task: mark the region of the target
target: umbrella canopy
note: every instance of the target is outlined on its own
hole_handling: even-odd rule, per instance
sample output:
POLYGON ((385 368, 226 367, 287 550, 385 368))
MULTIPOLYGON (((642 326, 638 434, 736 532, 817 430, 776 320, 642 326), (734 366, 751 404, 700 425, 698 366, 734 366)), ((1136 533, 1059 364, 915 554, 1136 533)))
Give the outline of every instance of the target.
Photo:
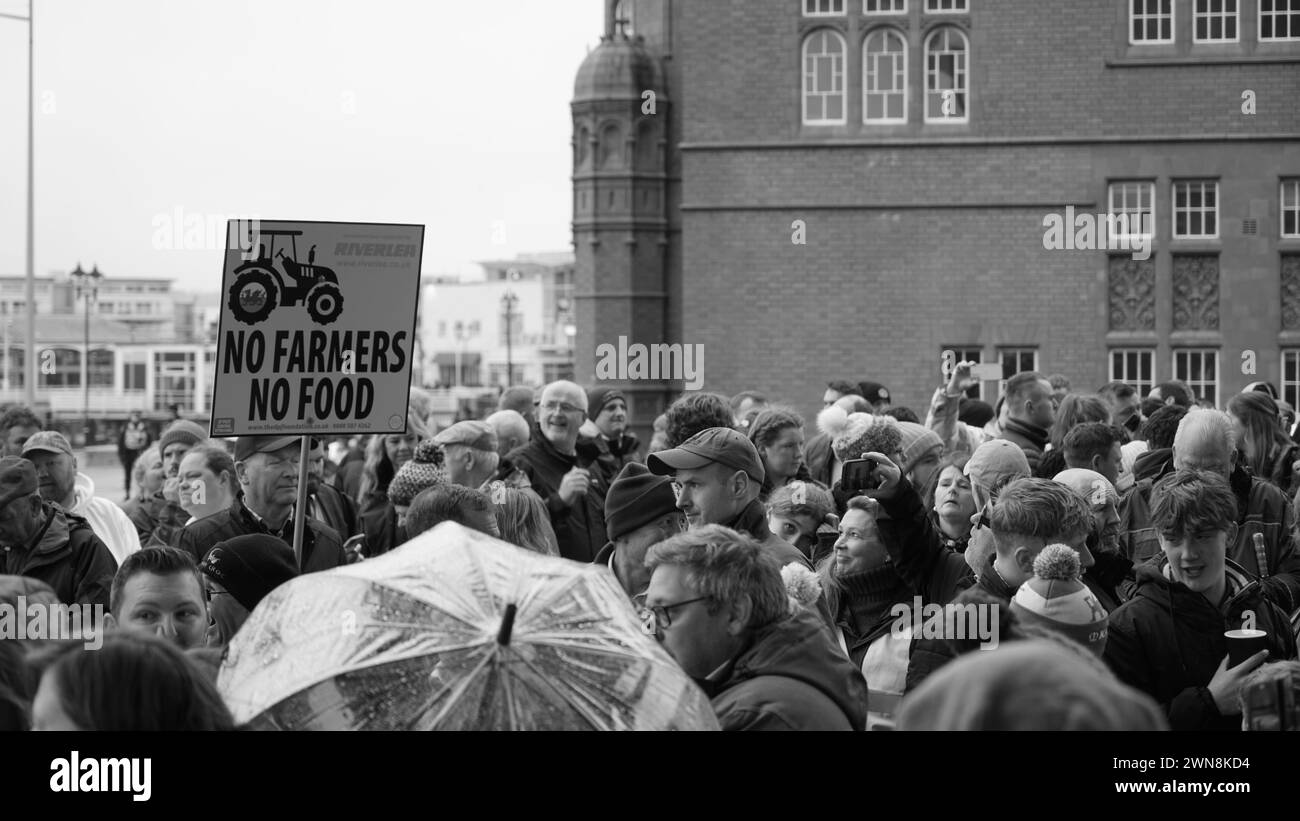
POLYGON ((445 523, 392 551, 359 563, 295 578, 267 595, 233 639, 217 683, 236 721, 253 729, 444 729, 448 730, 567 729, 718 729, 708 698, 653 639, 644 634, 633 607, 608 568, 533 553, 453 523, 445 523))

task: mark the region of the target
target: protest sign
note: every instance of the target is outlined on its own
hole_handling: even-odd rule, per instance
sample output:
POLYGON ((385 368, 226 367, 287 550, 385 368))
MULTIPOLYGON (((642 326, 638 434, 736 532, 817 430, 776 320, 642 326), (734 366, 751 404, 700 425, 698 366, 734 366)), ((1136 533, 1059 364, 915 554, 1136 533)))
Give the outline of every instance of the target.
POLYGON ((278 435, 339 433, 380 434, 405 431, 411 375, 424 227, 420 225, 267 221, 231 221, 224 266, 211 430, 213 436, 278 435))

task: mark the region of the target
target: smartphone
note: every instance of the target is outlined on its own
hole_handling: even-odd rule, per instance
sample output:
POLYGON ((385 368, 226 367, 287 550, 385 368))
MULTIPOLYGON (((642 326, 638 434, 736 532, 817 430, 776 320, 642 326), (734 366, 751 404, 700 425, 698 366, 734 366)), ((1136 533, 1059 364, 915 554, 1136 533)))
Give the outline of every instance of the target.
POLYGON ((844 461, 841 482, 842 489, 847 492, 855 492, 869 490, 875 488, 874 475, 877 464, 874 459, 863 458, 844 461))
POLYGON ((1002 379, 1002 366, 998 363, 980 363, 971 367, 971 376, 978 381, 994 381, 1002 379))

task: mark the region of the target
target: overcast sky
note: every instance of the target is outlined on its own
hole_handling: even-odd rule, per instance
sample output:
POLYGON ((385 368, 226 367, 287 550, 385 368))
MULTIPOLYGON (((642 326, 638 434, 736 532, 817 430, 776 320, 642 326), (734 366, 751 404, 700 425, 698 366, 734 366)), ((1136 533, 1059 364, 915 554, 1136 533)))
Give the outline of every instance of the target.
MULTIPOLYGON (((604 26, 601 0, 366 0, 36 0, 36 269, 39 276, 95 262, 107 276, 174 277, 182 290, 218 291, 221 271, 220 249, 156 250, 160 237, 184 243, 184 226, 169 234, 177 207, 186 215, 426 224, 424 274, 471 271, 473 261, 571 248, 571 102, 574 73, 604 26)), ((23 22, 0 18, 0 275, 25 272, 27 28, 23 22)), ((26 0, 0 0, 0 12, 27 14, 26 0)))

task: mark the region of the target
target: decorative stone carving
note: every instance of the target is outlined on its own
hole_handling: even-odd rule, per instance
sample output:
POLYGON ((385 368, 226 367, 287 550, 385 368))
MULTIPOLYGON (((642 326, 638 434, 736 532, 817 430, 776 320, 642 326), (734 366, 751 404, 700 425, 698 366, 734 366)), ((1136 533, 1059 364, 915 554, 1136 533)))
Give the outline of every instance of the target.
POLYGON ((1114 331, 1153 331, 1155 327, 1155 270, 1153 260, 1136 260, 1129 256, 1114 255, 1109 257, 1108 268, 1109 330, 1114 331))
POLYGON ((1284 330, 1300 330, 1300 254, 1284 254, 1281 258, 1281 287, 1282 309, 1282 326, 1284 330))
POLYGON ((1216 254, 1186 254, 1173 256, 1173 330, 1219 330, 1219 260, 1216 254))

